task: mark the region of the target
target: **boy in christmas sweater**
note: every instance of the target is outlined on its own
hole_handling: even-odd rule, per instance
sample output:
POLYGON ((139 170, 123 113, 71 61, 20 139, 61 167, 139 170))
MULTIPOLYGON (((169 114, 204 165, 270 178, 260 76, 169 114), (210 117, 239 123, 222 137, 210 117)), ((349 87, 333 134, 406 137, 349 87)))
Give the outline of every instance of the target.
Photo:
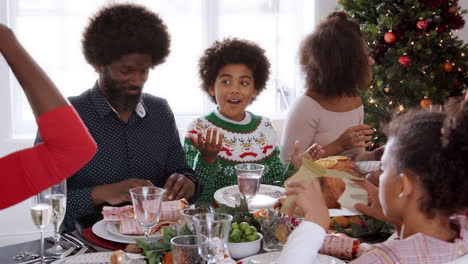
POLYGON ((270 63, 265 55, 265 51, 253 42, 236 39, 226 39, 222 41, 216 41, 213 46, 207 49, 199 62, 199 73, 202 83, 202 88, 218 106, 214 111, 193 121, 189 127, 184 146, 189 165, 193 167, 204 183, 204 189, 197 203, 203 203, 212 202, 214 191, 227 186, 237 184, 237 177, 234 165, 241 163, 256 163, 266 165, 261 182, 263 184, 272 184, 276 181, 281 181, 285 180, 284 167, 279 156, 279 149, 276 143, 276 133, 269 119, 262 116, 258 116, 246 111, 246 107, 264 90, 270 73, 270 63))

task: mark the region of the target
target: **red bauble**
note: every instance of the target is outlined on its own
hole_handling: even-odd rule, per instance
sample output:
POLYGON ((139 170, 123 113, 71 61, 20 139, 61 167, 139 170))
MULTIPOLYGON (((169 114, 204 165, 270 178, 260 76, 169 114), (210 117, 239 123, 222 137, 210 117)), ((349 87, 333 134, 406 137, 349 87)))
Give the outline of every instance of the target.
POLYGON ((445 62, 442 66, 443 70, 446 72, 451 72, 453 68, 453 65, 449 62, 445 62))
POLYGON ((402 67, 406 68, 411 62, 411 58, 408 56, 404 55, 404 56, 399 57, 398 61, 402 67))
POLYGON ((389 43, 393 43, 396 39, 397 38, 395 34, 392 32, 387 32, 384 36, 384 38, 385 42, 391 44, 389 43))
POLYGON ((423 108, 428 108, 432 103, 432 102, 426 95, 420 102, 420 106, 423 108))
POLYGON ((427 20, 419 20, 416 25, 418 29, 423 30, 425 30, 427 28, 428 24, 427 20))

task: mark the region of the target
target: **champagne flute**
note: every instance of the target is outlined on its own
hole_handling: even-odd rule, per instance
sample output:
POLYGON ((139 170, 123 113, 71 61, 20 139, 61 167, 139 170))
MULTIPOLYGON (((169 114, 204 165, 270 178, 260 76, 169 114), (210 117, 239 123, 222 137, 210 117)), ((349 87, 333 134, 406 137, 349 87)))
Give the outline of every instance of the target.
POLYGON ((44 229, 50 222, 52 215, 51 193, 51 189, 48 189, 38 194, 32 198, 31 214, 33 222, 40 230, 41 238, 40 243, 40 247, 41 263, 45 263, 44 256, 44 229))
POLYGON ((160 210, 162 199, 164 193, 164 189, 156 187, 144 186, 146 187, 139 187, 130 189, 130 193, 132 198, 133 207, 135 215, 135 219, 142 228, 144 232, 145 237, 148 242, 149 239, 150 229, 158 223, 160 215, 160 210))
POLYGON ((235 170, 236 168, 238 186, 240 193, 246 197, 248 202, 251 202, 253 198, 257 195, 259 188, 264 169, 264 166, 260 164, 248 163, 240 164, 235 165, 235 170))
POLYGON ((197 240, 198 252, 201 257, 209 264, 216 263, 222 259, 228 251, 227 248, 227 243, 231 222, 233 217, 231 215, 218 213, 202 213, 194 216, 197 240))
POLYGON ((53 237, 54 241, 54 245, 50 248, 45 251, 47 254, 61 256, 66 250, 61 246, 59 242, 61 237, 60 234, 60 227, 63 221, 66 211, 67 194, 66 179, 64 181, 51 187, 52 218, 52 223, 54 226, 54 233, 53 237))

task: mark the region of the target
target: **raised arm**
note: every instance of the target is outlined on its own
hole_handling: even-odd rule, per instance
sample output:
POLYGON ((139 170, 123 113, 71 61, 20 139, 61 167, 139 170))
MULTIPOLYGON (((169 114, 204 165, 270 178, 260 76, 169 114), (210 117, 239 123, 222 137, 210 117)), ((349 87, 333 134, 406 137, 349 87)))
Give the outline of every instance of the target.
POLYGON ((35 115, 36 119, 43 142, 34 147, 13 153, 0 159, 0 170, 4 176, 0 188, 0 209, 6 208, 42 191, 52 185, 62 181, 77 171, 93 157, 97 149, 96 144, 76 112, 66 101, 52 82, 17 40, 9 28, 0 24, 0 51, 12 69, 26 95, 35 115))
POLYGON ((29 102, 36 117, 46 112, 61 106, 69 105, 63 97, 54 84, 45 73, 17 40, 12 30, 4 25, 0 24, 0 50, 16 77, 24 91, 29 102))

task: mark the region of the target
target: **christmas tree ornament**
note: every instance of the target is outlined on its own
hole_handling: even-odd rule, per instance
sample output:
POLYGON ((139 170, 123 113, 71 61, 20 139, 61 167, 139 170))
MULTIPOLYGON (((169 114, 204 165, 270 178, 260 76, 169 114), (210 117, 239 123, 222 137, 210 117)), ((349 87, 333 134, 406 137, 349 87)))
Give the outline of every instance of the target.
POLYGON ((416 25, 417 28, 421 30, 425 30, 427 28, 428 24, 427 20, 419 20, 416 25))
POLYGON ((411 58, 409 56, 403 55, 404 56, 400 56, 398 60, 399 64, 404 68, 406 68, 411 62, 411 58))
POLYGON ((427 96, 423 96, 425 97, 420 101, 420 104, 421 108, 426 109, 424 108, 428 108, 431 104, 432 106, 432 102, 427 96))
POLYGON ((388 86, 384 88, 385 92, 388 92, 386 93, 390 92, 390 87, 388 86))
POLYGON ((386 43, 390 43, 389 44, 394 42, 395 41, 397 37, 396 36, 393 32, 390 31, 388 32, 384 35, 384 39, 386 43))
POLYGON ((448 12, 453 13, 451 14, 456 14, 458 11, 458 7, 456 5, 452 5, 448 10, 448 12))
POLYGON ((442 66, 444 72, 451 72, 453 68, 453 67, 452 63, 451 63, 447 61, 448 62, 445 62, 442 66))

